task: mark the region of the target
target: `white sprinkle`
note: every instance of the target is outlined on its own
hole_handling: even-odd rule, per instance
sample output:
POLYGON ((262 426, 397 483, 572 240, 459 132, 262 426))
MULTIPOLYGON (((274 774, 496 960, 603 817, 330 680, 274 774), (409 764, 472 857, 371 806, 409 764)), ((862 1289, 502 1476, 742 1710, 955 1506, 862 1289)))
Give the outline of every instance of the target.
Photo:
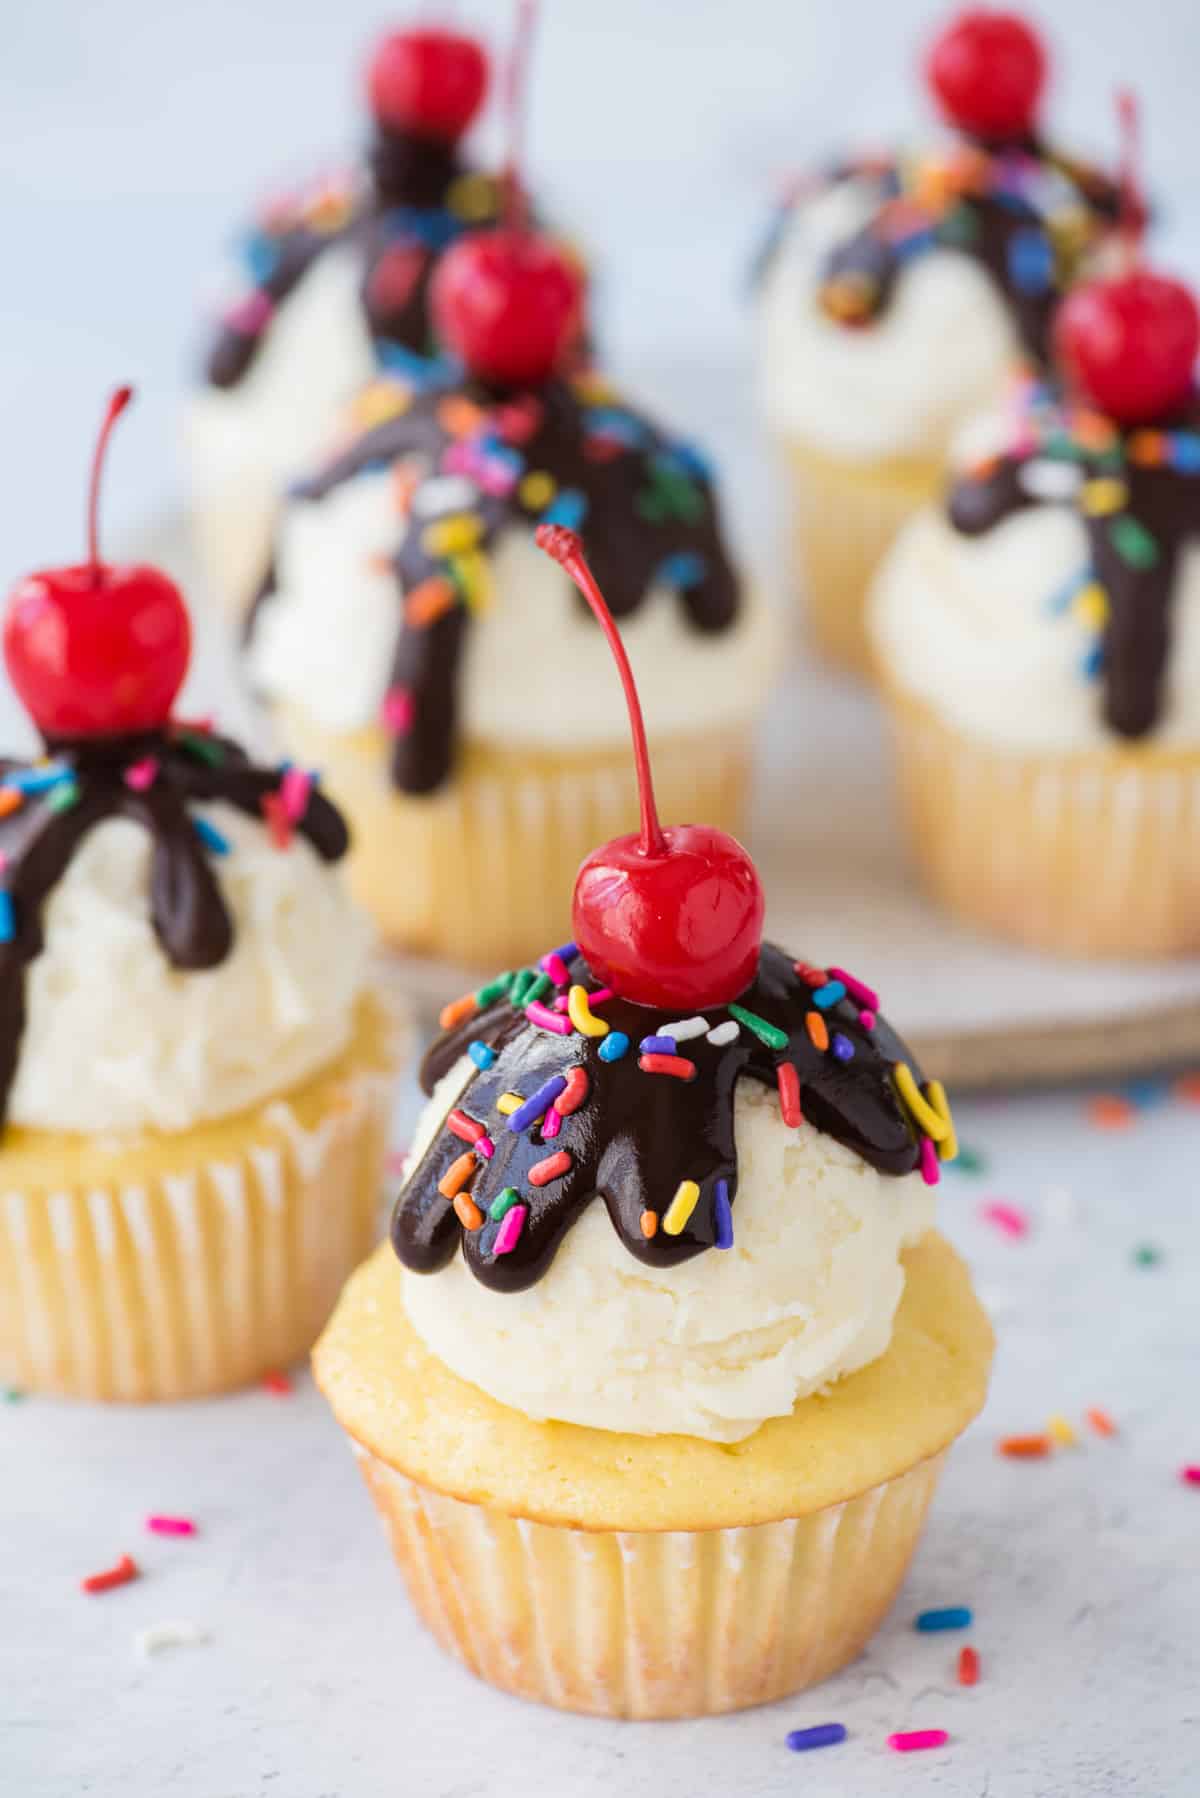
POLYGON ((444 476, 427 479, 418 486, 412 498, 412 510, 415 515, 425 517, 473 506, 478 497, 478 488, 467 476, 444 476))
POLYGON ((1029 460, 1018 471, 1017 480, 1023 491, 1032 498, 1050 501, 1071 499, 1082 486, 1082 473, 1078 467, 1070 463, 1043 458, 1029 460))
POLYGON ((697 1016, 664 1026, 659 1033, 680 1042, 705 1035, 708 1029, 707 1021, 702 1017, 697 1016))
POLYGON ((718 1047, 722 1046, 735 1040, 740 1032, 740 1026, 736 1020, 731 1019, 709 1031, 707 1038, 708 1042, 718 1047))
POLYGON ((137 1633, 134 1639, 135 1652, 140 1660, 148 1660, 165 1649, 181 1646, 201 1645, 209 1640, 208 1633, 195 1623, 186 1620, 164 1622, 147 1628, 137 1633))

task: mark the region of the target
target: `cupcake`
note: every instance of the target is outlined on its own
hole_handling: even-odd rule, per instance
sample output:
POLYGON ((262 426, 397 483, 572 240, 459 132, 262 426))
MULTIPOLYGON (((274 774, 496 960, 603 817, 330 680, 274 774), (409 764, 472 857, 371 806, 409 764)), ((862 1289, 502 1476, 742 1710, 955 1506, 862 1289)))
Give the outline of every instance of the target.
POLYGON ((1036 123, 1048 64, 1041 43, 1026 22, 1013 15, 975 8, 958 15, 933 42, 926 66, 927 81, 955 137, 919 151, 841 161, 820 182, 795 185, 774 226, 759 278, 762 398, 767 420, 787 458, 796 560, 816 645, 824 655, 859 672, 866 671, 865 602, 870 577, 898 528, 939 490, 949 444, 960 425, 997 396, 1014 357, 1044 367, 1053 307, 1110 226, 1116 206, 1112 183, 1045 144, 1036 123))
POLYGON ((240 240, 239 254, 186 423, 198 546, 220 594, 232 602, 243 600, 262 574, 278 501, 287 479, 320 449, 349 398, 382 366, 419 379, 438 366, 427 306, 430 275, 442 250, 467 229, 498 217, 499 184, 464 159, 460 142, 483 102, 490 74, 484 50, 468 35, 426 26, 391 33, 381 40, 366 70, 372 132, 361 167, 319 177, 296 192, 270 202, 240 240))
POLYGON ((660 785, 673 810, 737 826, 744 815, 753 723, 768 678, 774 635, 762 607, 743 596, 723 540, 709 467, 697 449, 660 429, 593 370, 573 371, 563 361, 577 336, 579 274, 553 245, 521 227, 466 239, 442 260, 433 294, 442 334, 462 362, 461 374, 421 386, 393 373, 374 382, 356 402, 356 430, 318 473, 294 490, 279 526, 273 568, 252 618, 250 668, 292 753, 319 764, 355 827, 350 884, 393 945, 479 967, 524 962, 559 931, 576 866, 593 842, 625 827, 637 811, 622 710, 602 637, 563 573, 534 548, 539 523, 579 528, 595 556, 652 699, 660 785), (468 846, 485 844, 486 862, 467 868, 468 846))
POLYGON ((1066 385, 1029 382, 1019 390, 991 452, 959 473, 945 507, 931 508, 908 527, 880 573, 871 616, 875 651, 893 715, 899 773, 915 854, 932 893, 967 921, 1040 948, 1087 956, 1174 956, 1200 950, 1200 854, 1193 823, 1200 797, 1200 560, 1200 401, 1193 382, 1200 323, 1194 298, 1183 285, 1136 265, 1124 274, 1079 286, 1064 305, 1057 333, 1066 385))
MULTIPOLYGON (((719 1712, 779 1698, 824 1677, 859 1652, 897 1593, 949 1446, 984 1401, 992 1337, 961 1263, 933 1229, 932 1187, 956 1146, 947 1098, 881 1016, 875 994, 845 971, 811 966, 762 941, 763 896, 752 861, 736 841, 709 826, 659 827, 637 697, 617 639, 643 782, 642 830, 591 853, 576 883, 572 941, 451 1006, 422 1072, 428 1099, 386 1246, 353 1278, 314 1355, 317 1378, 357 1456, 416 1607, 440 1642, 482 1678, 524 1697, 610 1716, 671 1717, 719 1712)), ((542 535, 597 608, 603 605, 569 531, 542 535)))
POLYGON ((3 629, 6 667, 46 744, 43 758, 0 761, 0 1384, 79 1397, 137 1400, 189 1397, 243 1384, 304 1354, 321 1328, 344 1277, 372 1244, 388 1109, 389 1027, 367 984, 368 937, 334 870, 348 843, 343 819, 301 768, 262 769, 206 725, 171 717, 189 655, 189 621, 180 592, 158 569, 102 564, 93 535, 88 563, 29 575, 14 588, 3 629))

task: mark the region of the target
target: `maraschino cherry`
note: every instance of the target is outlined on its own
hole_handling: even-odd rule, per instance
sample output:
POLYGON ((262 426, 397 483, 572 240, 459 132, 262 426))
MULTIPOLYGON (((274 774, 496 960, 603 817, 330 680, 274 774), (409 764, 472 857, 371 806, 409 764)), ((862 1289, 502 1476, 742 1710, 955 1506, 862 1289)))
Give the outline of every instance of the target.
POLYGON ((932 42, 925 60, 926 80, 945 119, 961 129, 989 141, 1020 140, 1032 134, 1048 71, 1048 58, 1039 36, 1020 14, 974 6, 955 15, 932 42))
POLYGON ((367 67, 368 100, 379 124, 385 128, 448 143, 456 143, 476 115, 488 90, 489 70, 486 54, 476 39, 450 30, 427 27, 394 32, 384 37, 375 50, 367 67))
POLYGON ((121 387, 110 398, 94 453, 88 501, 88 559, 84 564, 34 572, 20 579, 11 593, 4 622, 3 651, 10 678, 28 712, 47 741, 133 734, 154 730, 165 724, 186 672, 190 653, 190 624, 182 593, 164 573, 148 565, 116 566, 100 561, 97 533, 98 492, 105 452, 113 424, 132 398, 133 388, 121 387))
POLYGON ((1125 241, 1127 266, 1121 274, 1080 283, 1068 294, 1055 319, 1055 348, 1067 384, 1098 409, 1123 425, 1149 424, 1169 416, 1187 401, 1193 388, 1197 355, 1200 350, 1200 311, 1190 290, 1181 282, 1146 268, 1139 260, 1146 211, 1137 174, 1137 112, 1131 95, 1121 94, 1119 104, 1125 147, 1123 172, 1121 231, 1125 241))
POLYGON ((704 824, 662 828, 657 814, 644 723, 633 675, 619 632, 586 561, 578 534, 559 526, 543 525, 536 531, 537 544, 566 570, 591 608, 613 652, 627 701, 640 796, 641 829, 594 850, 581 864, 574 890, 572 914, 574 939, 595 975, 626 999, 650 1007, 706 1010, 736 999, 754 979, 759 959, 765 905, 758 873, 749 853, 730 835, 704 824))
POLYGON ((510 149, 505 174, 508 214, 502 227, 466 235, 442 256, 431 286, 430 303, 437 335, 474 376, 489 382, 517 386, 538 384, 553 372, 578 334, 584 296, 584 281, 578 265, 557 243, 529 227, 519 169, 519 144, 529 43, 536 10, 530 0, 522 6, 506 85, 510 149))

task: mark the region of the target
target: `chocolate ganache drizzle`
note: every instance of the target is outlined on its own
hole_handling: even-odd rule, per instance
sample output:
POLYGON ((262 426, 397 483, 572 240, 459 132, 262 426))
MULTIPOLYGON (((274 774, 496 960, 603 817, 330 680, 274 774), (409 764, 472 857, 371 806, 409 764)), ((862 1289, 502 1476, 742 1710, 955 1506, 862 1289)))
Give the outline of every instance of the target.
POLYGON ((957 480, 949 497, 949 519, 964 536, 980 536, 1024 508, 1049 503, 1073 505, 1085 530, 1090 558, 1066 591, 1047 596, 1052 611, 1071 607, 1093 627, 1094 639, 1082 673, 1103 681, 1104 720, 1119 735, 1133 739, 1153 731, 1161 712, 1171 629, 1171 606, 1183 546, 1200 534, 1200 399, 1196 397, 1157 427, 1128 427, 1031 382, 1018 399, 1014 445, 957 480))
POLYGON ((232 389, 245 377, 269 333, 275 316, 317 261, 330 249, 350 245, 362 259, 361 298, 365 323, 381 365, 420 373, 425 360, 437 367, 428 311, 428 288, 439 254, 465 231, 496 223, 501 209, 501 188, 493 178, 466 165, 455 145, 407 131, 377 127, 367 153, 368 171, 324 177, 299 194, 271 204, 241 242, 240 252, 247 285, 223 315, 205 363, 208 382, 219 389, 232 389))
POLYGON ((764 944, 756 977, 737 1003, 685 1018, 600 991, 573 943, 545 956, 538 968, 503 976, 443 1013, 450 1026, 430 1049, 421 1072, 426 1093, 467 1053, 477 1069, 395 1203, 391 1241, 405 1267, 430 1274, 450 1261, 459 1243, 475 1277, 499 1291, 521 1291, 545 1274, 567 1231, 591 1201, 602 1199, 620 1239, 636 1259, 661 1268, 731 1244, 738 1175, 734 1123, 735 1090, 741 1077, 778 1089, 784 1122, 795 1126, 803 1118, 888 1175, 903 1176, 920 1167, 930 1184, 938 1179, 938 1159, 954 1155, 953 1125, 941 1086, 925 1082, 911 1052, 878 1013, 876 995, 839 969, 816 969, 764 944))
MULTIPOLYGON (((1073 282, 1083 261, 1118 218, 1120 203, 1118 186, 1097 170, 1059 155, 1033 137, 999 144, 976 138, 937 153, 844 161, 833 168, 819 185, 832 186, 851 179, 869 181, 877 192, 877 207, 861 228, 829 252, 818 297, 830 317, 849 327, 865 327, 886 310, 905 265, 934 249, 952 249, 977 261, 991 276, 1011 312, 1024 351, 1040 368, 1048 362, 1051 319, 1060 296, 1073 282)), ((773 254, 790 210, 810 192, 801 184, 787 202, 773 229, 765 259, 773 254)))
MULTIPOLYGON (((616 616, 634 612, 657 581, 676 590, 688 626, 706 634, 730 627, 738 612, 738 584, 722 543, 716 500, 706 464, 693 447, 665 436, 589 371, 516 393, 498 391, 470 377, 422 388, 392 377, 377 382, 358 402, 375 422, 294 497, 317 502, 348 479, 395 465, 399 508, 411 520, 392 563, 403 602, 384 718, 394 735, 391 765, 395 786, 413 795, 438 789, 452 769, 458 732, 458 676, 472 611, 487 602, 488 550, 503 530, 557 522, 579 531, 616 616)), ((275 577, 269 574, 254 607, 271 603, 275 577)))
POLYGON ((4 1114, 17 1065, 25 1022, 25 975, 43 947, 43 907, 89 831, 109 819, 128 818, 141 825, 153 839, 150 904, 155 935, 173 966, 189 970, 208 969, 224 961, 233 946, 233 927, 213 864, 229 849, 216 827, 190 814, 189 805, 219 800, 264 823, 281 849, 298 830, 324 861, 339 860, 349 845, 342 816, 301 770, 256 768, 237 744, 198 726, 172 725, 135 736, 48 740, 49 760, 36 763, 0 760, 0 1036, 0 1119, 4 1114))

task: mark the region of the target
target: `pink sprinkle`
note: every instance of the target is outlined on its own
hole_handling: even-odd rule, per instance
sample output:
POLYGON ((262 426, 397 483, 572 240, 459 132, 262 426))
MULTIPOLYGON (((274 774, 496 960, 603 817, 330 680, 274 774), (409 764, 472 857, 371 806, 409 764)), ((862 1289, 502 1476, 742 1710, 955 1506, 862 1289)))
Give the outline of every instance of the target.
POLYGON ((274 310, 273 302, 269 294, 257 290, 232 306, 224 313, 222 321, 226 327, 243 336, 255 336, 262 330, 271 317, 274 310))
POLYGON ((828 972, 830 979, 840 981, 860 1006, 873 1013, 877 1013, 879 1008, 879 996, 875 991, 842 969, 830 965, 828 972))
POLYGON ((864 1009, 859 1014, 859 1022, 863 1029, 867 1031, 873 1031, 877 1022, 877 1015, 872 1009, 864 1009))
POLYGON ((604 987, 588 994, 589 1007, 594 1010, 599 1005, 614 997, 614 990, 608 987, 604 987))
POLYGON ((162 1535, 182 1537, 196 1535, 196 1525, 191 1519, 160 1515, 151 1515, 146 1520, 146 1528, 151 1532, 162 1535))
POLYGON ((133 791, 141 792, 147 790, 154 782, 159 772, 160 764, 155 756, 148 756, 132 764, 125 770, 124 777, 125 784, 133 791))
POLYGON ((1029 1220, 1027 1214, 1019 1208, 1005 1201, 993 1200, 982 1204, 980 1208, 980 1216, 986 1221, 994 1225, 1011 1238, 1021 1238, 1029 1233, 1029 1220))
POLYGON ((1200 1486, 1200 1464, 1187 1464, 1181 1470, 1181 1478, 1185 1484, 1200 1486))
POLYGON ((472 1145, 473 1151, 489 1161, 494 1155, 495 1147, 493 1139, 487 1135, 482 1135, 472 1145))
POLYGON ((493 1253, 498 1256, 512 1251, 520 1237, 527 1217, 527 1209, 526 1205, 516 1204, 505 1214, 494 1242, 493 1253))
POLYGON ((285 771, 280 787, 280 793, 287 818, 294 823, 300 823, 305 816, 313 783, 311 775, 303 769, 293 766, 285 771))
POLYGON ((923 1730, 894 1733, 887 1738, 887 1746, 898 1752, 905 1753, 936 1748, 945 1745, 949 1739, 948 1732, 941 1729, 927 1729, 923 1730))
POLYGON ((937 1185, 940 1180, 940 1168, 935 1144, 931 1138, 923 1136, 920 1148, 920 1170, 925 1184, 929 1186, 937 1185))
POLYGON ((555 996, 552 1002, 552 1009, 558 1012, 567 1012, 569 1004, 569 996, 565 994, 560 994, 555 996))
POLYGON ((569 972, 561 957, 556 953, 552 952, 543 957, 539 965, 543 971, 547 974, 556 986, 567 986, 570 982, 569 972))
POLYGON ((542 1119, 542 1135, 544 1140, 551 1140, 557 1137, 560 1131, 562 1123, 562 1115, 552 1106, 542 1119))
POLYGON ((383 700, 382 717, 385 728, 398 735, 405 734, 412 726, 415 709, 411 693, 405 688, 397 686, 390 689, 383 700))
POLYGON ((529 1021, 549 1031, 564 1036, 572 1033, 573 1027, 567 1017, 549 1009, 539 1002, 535 1001, 525 1008, 525 1015, 529 1021))

